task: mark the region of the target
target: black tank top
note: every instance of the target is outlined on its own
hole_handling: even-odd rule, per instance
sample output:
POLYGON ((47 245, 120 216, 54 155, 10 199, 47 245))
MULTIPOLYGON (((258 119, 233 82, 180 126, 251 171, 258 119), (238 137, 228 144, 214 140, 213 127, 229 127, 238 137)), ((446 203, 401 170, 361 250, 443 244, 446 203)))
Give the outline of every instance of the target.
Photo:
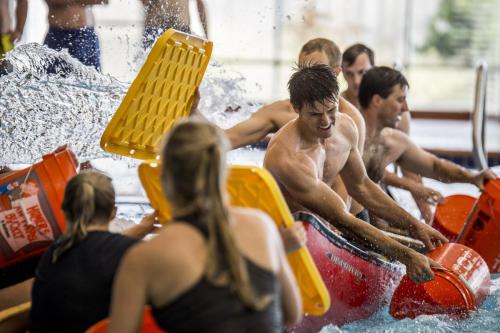
MULTIPOLYGON (((216 332, 220 333, 229 332, 257 332, 268 333, 283 332, 283 321, 281 307, 281 290, 276 276, 270 271, 260 267, 247 258, 245 258, 251 283, 257 296, 272 295, 272 301, 261 311, 257 311, 247 308, 236 294, 230 291, 228 287, 217 287, 208 282, 204 277, 190 289, 185 292, 171 303, 159 308, 153 308, 153 315, 159 326, 171 333, 196 332, 216 332)), ((189 215, 175 219, 187 222, 197 228, 206 238, 207 234, 206 226, 200 224, 200 219, 195 215, 189 215)))

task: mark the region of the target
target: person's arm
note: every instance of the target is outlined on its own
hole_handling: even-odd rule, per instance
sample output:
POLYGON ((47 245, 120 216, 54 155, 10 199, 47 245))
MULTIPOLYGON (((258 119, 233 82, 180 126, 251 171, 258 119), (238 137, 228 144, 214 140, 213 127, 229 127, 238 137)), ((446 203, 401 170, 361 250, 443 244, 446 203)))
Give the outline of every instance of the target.
POLYGON ((253 144, 261 140, 268 134, 274 131, 276 128, 271 116, 269 106, 264 106, 264 107, 255 112, 251 117, 244 121, 239 123, 232 127, 225 130, 225 132, 231 143, 233 149, 239 148, 251 144, 253 144))
POLYGON ((345 184, 351 196, 371 212, 386 221, 392 226, 401 229, 408 230, 411 236, 420 240, 426 245, 427 249, 432 250, 435 246, 448 241, 445 237, 436 230, 420 222, 402 208, 393 200, 376 184, 369 178, 360 155, 355 145, 353 145, 345 166, 340 173, 345 184))
POLYGON ((17 42, 22 36, 24 29, 26 21, 27 15, 28 5, 27 0, 19 0, 17 1, 16 10, 16 26, 10 37, 12 43, 17 42))
POLYGON ((203 0, 198 0, 196 1, 197 5, 198 13, 205 33, 205 37, 208 39, 209 38, 208 31, 208 22, 205 5, 203 0))
POLYGON ((283 243, 278 235, 275 236, 276 252, 279 257, 279 265, 278 278, 281 288, 281 301, 284 319, 284 323, 287 325, 292 325, 299 322, 303 315, 303 311, 302 302, 299 289, 295 278, 289 264, 284 250, 283 243))
POLYGON ((121 233, 124 235, 131 237, 138 238, 142 239, 143 238, 154 230, 154 225, 157 221, 155 212, 147 215, 142 219, 140 223, 133 226, 122 231, 121 233))
POLYGON ((127 252, 120 264, 118 270, 113 286, 110 322, 108 332, 125 333, 129 332, 134 333, 140 331, 140 326, 142 322, 144 306, 146 302, 148 267, 151 266, 151 253, 144 253, 142 245, 137 245, 127 252))
POLYGON ((430 188, 424 186, 421 181, 421 177, 413 173, 406 174, 403 170, 404 177, 400 177, 394 173, 385 171, 383 178, 383 182, 388 185, 403 189, 408 191, 412 194, 415 199, 421 199, 425 201, 425 203, 436 204, 442 201, 443 197, 440 192, 430 188))
POLYGON ((356 218, 347 212, 345 205, 338 195, 326 184, 315 175, 316 165, 306 157, 292 158, 288 156, 275 156, 274 163, 267 164, 270 171, 298 203, 327 220, 344 234, 369 243, 373 249, 392 259, 400 261, 407 266, 408 275, 413 281, 422 282, 431 280, 433 275, 426 257, 396 242, 371 225, 356 218))
POLYGON ((484 189, 484 181, 488 179, 496 179, 495 175, 491 170, 487 169, 475 174, 458 165, 443 159, 438 158, 434 155, 424 150, 411 141, 406 135, 401 134, 400 139, 406 147, 403 153, 397 161, 400 166, 405 169, 425 177, 432 178, 447 183, 469 183, 475 185, 480 189, 484 189))

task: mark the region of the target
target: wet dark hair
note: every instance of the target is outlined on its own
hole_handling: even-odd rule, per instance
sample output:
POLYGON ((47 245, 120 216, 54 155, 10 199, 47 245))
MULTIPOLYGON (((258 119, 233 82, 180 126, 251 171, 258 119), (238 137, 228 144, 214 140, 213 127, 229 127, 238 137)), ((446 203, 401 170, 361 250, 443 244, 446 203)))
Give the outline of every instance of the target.
POLYGON ((364 74, 360 85, 358 99, 362 108, 367 108, 369 105, 374 95, 378 95, 386 99, 391 93, 394 87, 398 85, 402 87, 409 87, 408 81, 400 71, 388 67, 382 66, 380 67, 373 67, 364 74))
POLYGON ((303 54, 307 55, 317 51, 324 51, 327 56, 329 61, 329 65, 332 67, 339 67, 341 64, 341 52, 339 47, 332 41, 328 39, 322 38, 317 38, 311 40, 304 44, 299 54, 303 54))
POLYGON ((290 96, 290 101, 292 105, 296 110, 300 110, 306 105, 313 106, 316 101, 322 103, 326 100, 338 102, 339 91, 339 87, 336 75, 329 66, 322 64, 300 64, 296 70, 292 75, 288 83, 288 88, 290 96))
POLYGON ((371 65, 373 66, 375 65, 374 56, 374 52, 370 48, 363 44, 359 43, 357 43, 347 48, 342 55, 342 64, 346 66, 351 66, 356 60, 358 56, 362 54, 366 54, 368 57, 371 65))

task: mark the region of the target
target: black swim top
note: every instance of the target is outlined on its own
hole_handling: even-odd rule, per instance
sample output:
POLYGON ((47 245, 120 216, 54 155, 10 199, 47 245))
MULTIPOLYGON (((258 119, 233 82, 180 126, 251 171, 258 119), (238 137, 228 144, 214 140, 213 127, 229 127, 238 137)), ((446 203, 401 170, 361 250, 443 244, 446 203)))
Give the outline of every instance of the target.
MULTIPOLYGON (((230 291, 228 287, 217 287, 208 282, 204 277, 190 289, 185 292, 171 303, 159 308, 153 308, 153 315, 159 326, 171 333, 196 332, 216 332, 221 333, 228 332, 253 332, 272 333, 283 332, 283 321, 281 307, 281 290, 276 276, 272 272, 257 265, 247 258, 245 258, 251 283, 257 296, 272 295, 272 301, 261 311, 257 311, 247 308, 236 294, 230 291)), ((195 215, 177 217, 176 220, 184 221, 196 227, 206 237, 207 233, 206 228, 199 223, 200 219, 195 215)))

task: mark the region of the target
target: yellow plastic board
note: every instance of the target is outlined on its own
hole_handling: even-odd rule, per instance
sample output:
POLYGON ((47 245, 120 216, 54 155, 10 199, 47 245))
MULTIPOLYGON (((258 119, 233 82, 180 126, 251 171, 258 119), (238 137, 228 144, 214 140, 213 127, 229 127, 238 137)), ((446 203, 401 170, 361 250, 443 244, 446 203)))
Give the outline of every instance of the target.
POLYGON ((157 159, 160 140, 179 118, 185 117, 189 114, 196 88, 200 85, 211 55, 213 44, 209 41, 173 29, 169 29, 157 40, 140 72, 130 87, 121 104, 102 135, 100 144, 102 149, 108 152, 144 160, 153 160, 157 159))
MULTIPOLYGON (((227 184, 227 190, 230 196, 231 205, 256 208, 264 211, 273 219, 278 227, 282 225, 288 227, 292 226, 294 222, 293 218, 278 186, 268 171, 262 168, 250 166, 231 166, 227 184)), ((300 288, 305 313, 316 315, 322 315, 330 308, 330 299, 329 294, 307 248, 303 248, 288 255, 288 259, 300 288)), ((139 176, 152 206, 157 211, 161 223, 165 223, 171 220, 171 210, 162 192, 160 181, 160 167, 156 164, 142 163, 139 168, 139 176)))

